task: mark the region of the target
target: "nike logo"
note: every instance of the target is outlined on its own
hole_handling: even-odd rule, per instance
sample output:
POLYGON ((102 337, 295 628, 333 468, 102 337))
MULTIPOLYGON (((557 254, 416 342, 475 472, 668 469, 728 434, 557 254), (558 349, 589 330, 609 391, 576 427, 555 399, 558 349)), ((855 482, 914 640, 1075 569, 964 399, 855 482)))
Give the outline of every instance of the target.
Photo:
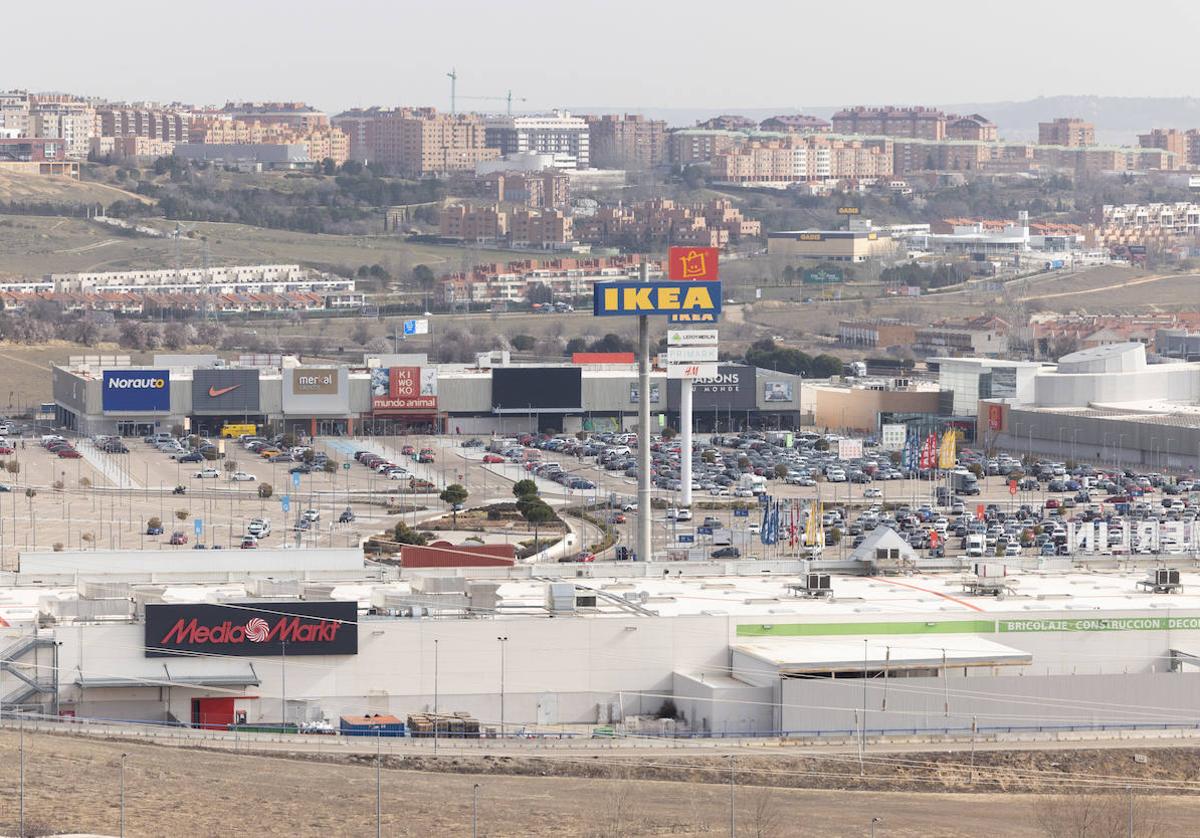
POLYGON ((234 385, 222 388, 218 388, 214 386, 210 386, 208 393, 209 398, 217 398, 236 389, 242 385, 236 384, 234 385))

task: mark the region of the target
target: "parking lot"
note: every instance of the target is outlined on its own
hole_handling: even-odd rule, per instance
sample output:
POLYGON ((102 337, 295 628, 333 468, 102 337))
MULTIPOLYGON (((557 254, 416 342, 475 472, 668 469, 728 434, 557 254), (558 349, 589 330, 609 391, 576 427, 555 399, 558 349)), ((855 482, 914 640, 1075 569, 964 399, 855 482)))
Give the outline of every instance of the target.
MULTIPOLYGON (((616 531, 619 550, 636 542, 636 436, 628 434, 474 439, 423 435, 358 438, 324 437, 283 450, 263 442, 251 451, 235 440, 192 441, 196 446, 138 439, 44 441, 29 428, 0 445, 0 460, 19 465, 3 475, 0 496, 0 559, 11 568, 19 550, 94 549, 241 547, 253 519, 262 546, 355 547, 401 518, 413 526, 447 511, 436 495, 451 482, 467 487, 469 507, 510 500, 513 482, 530 478, 553 504, 587 504, 616 531), (354 458, 370 451, 371 468, 354 458)), ((1028 462, 964 450, 953 473, 914 473, 899 466, 895 457, 868 444, 860 457, 843 460, 837 455, 837 438, 802 433, 789 440, 782 434, 698 435, 694 445, 692 507, 682 508, 678 439, 652 438, 653 544, 656 556, 675 558, 772 558, 808 554, 800 536, 818 500, 827 556, 843 555, 879 525, 895 528, 915 549, 936 555, 1015 558, 1071 554, 1067 524, 1080 531, 1104 522, 1103 543, 1090 548, 1106 555, 1190 550, 1198 487, 1186 479, 1078 463, 1028 462), (762 497, 783 507, 783 533, 770 546, 761 542, 762 497)))

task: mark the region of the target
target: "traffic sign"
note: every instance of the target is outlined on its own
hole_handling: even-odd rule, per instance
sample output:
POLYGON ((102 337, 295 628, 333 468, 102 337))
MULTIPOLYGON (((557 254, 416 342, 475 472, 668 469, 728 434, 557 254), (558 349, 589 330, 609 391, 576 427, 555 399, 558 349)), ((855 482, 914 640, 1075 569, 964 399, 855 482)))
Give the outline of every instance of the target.
POLYGON ((301 484, 301 476, 299 472, 292 473, 292 483, 294 487, 299 488, 301 484))
POLYGON ((203 531, 203 518, 195 518, 194 521, 194 529, 195 535, 199 538, 203 531))
POLYGON ((715 328, 705 330, 668 330, 667 347, 698 346, 714 346, 718 344, 718 332, 715 328))
POLYGON ((285 494, 280 497, 281 508, 284 513, 288 512, 290 508, 290 495, 285 494))
POLYGON ((1018 486, 1017 481, 1013 480, 1009 482, 1008 487, 1010 495, 1017 495, 1018 486))
POLYGON ((352 465, 348 462, 343 462, 342 465, 343 470, 349 470, 351 466, 352 465))
POLYGON ((738 508, 734 510, 734 517, 749 517, 749 510, 744 508, 738 508))
POLYGON ((701 526, 697 528, 698 534, 711 536, 713 533, 712 526, 701 526))
POLYGON ((680 533, 677 537, 678 543, 694 543, 695 539, 694 534, 688 533, 680 533))

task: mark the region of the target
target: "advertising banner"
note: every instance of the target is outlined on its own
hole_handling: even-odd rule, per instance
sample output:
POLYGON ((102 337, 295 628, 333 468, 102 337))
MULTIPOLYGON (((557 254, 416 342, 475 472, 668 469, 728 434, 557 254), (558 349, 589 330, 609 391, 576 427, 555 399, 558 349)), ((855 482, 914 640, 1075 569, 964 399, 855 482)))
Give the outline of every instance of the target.
POLYGON ((224 605, 201 603, 177 604, 148 604, 145 609, 145 656, 150 657, 210 655, 233 656, 353 655, 357 653, 357 601, 315 602, 265 601, 224 605))
POLYGON ((905 447, 907 432, 907 426, 904 424, 883 424, 881 427, 881 446, 884 450, 891 451, 900 451, 905 447))
POLYGON ((668 330, 667 348, 678 346, 716 346, 718 342, 718 330, 714 329, 694 330, 668 330))
POLYGON ((285 414, 298 415, 343 415, 349 413, 349 391, 348 370, 343 367, 335 368, 329 367, 311 368, 295 368, 283 371, 282 406, 285 414))
POLYGON ((802 271, 802 282, 805 284, 835 284, 843 282, 844 278, 844 274, 840 269, 834 268, 809 268, 802 271))
POLYGON ((781 381, 769 381, 763 382, 763 400, 766 402, 793 402, 794 394, 793 382, 789 380, 781 381))
POLYGON ((108 370, 103 373, 102 386, 102 411, 107 412, 170 412, 170 382, 169 369, 154 370, 108 370))
POLYGON ((1000 431, 1003 427, 1003 409, 1002 405, 996 404, 988 405, 988 429, 994 431, 1000 431))
POLYGON ((838 455, 839 459, 844 460, 857 459, 863 457, 863 450, 862 441, 857 439, 842 439, 838 441, 838 455))
POLYGON ((437 411, 437 372, 435 367, 406 366, 372 369, 372 405, 375 412, 414 410, 437 411))
MULTIPOLYGON (((696 378, 693 384, 693 409, 698 411, 754 410, 757 405, 756 367, 745 365, 720 364, 716 375, 696 378)), ((669 407, 677 410, 679 402, 680 383, 676 380, 668 386, 669 407)))
POLYGON ((937 463, 938 468, 945 469, 949 469, 954 468, 956 461, 956 455, 957 433, 953 430, 948 430, 943 434, 938 448, 937 463))
POLYGON ((714 247, 670 247, 669 252, 668 278, 672 280, 697 281, 716 281, 718 277, 718 267, 719 249, 714 247))
POLYGON ((578 367, 565 368, 557 367, 497 367, 492 370, 492 403, 494 412, 572 412, 582 409, 582 370, 578 367))
POLYGON ((593 312, 594 316, 681 315, 714 318, 721 313, 721 282, 702 281, 630 282, 600 282, 595 286, 593 312))
MULTIPOLYGON (((629 386, 629 404, 639 404, 639 384, 636 382, 631 382, 629 386)), ((650 388, 650 404, 656 404, 660 403, 661 393, 659 383, 651 383, 650 388)))
POLYGON ((696 364, 688 364, 670 365, 666 367, 668 379, 687 379, 716 378, 719 373, 719 365, 715 363, 700 363, 696 364))
POLYGON ((192 412, 196 414, 226 414, 235 415, 256 414, 260 412, 259 369, 196 369, 193 373, 192 400, 192 412))
POLYGON ((674 364, 713 363, 718 361, 718 346, 683 346, 679 347, 669 346, 667 350, 667 364, 674 364))

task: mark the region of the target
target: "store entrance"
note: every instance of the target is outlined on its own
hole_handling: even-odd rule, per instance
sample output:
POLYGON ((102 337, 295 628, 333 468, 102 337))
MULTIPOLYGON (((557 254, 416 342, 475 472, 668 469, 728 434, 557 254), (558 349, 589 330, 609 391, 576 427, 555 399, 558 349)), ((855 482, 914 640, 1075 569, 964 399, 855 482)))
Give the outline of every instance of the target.
POLYGON ((153 422, 118 421, 117 426, 117 434, 122 437, 129 437, 142 438, 155 434, 155 426, 153 422))

